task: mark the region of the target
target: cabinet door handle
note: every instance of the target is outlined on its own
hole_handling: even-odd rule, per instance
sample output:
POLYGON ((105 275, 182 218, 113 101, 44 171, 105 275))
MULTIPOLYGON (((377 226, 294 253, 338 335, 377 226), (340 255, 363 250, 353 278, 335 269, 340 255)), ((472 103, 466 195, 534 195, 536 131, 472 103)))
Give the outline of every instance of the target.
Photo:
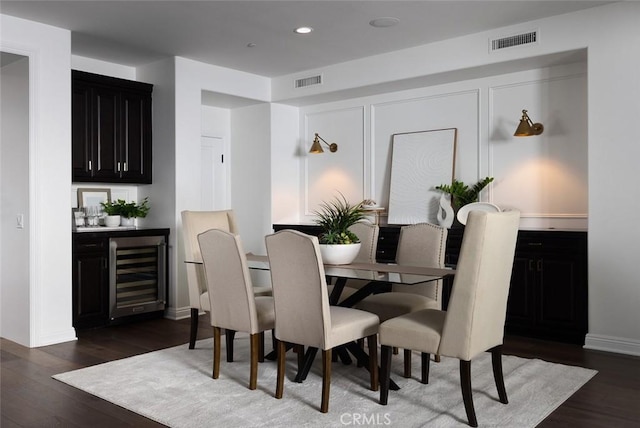
POLYGON ((125 162, 122 164, 124 165, 123 169, 126 173, 128 170, 127 163, 125 162))
POLYGON ((533 271, 534 270, 533 265, 533 261, 531 258, 529 261, 529 271, 533 271))
POLYGON ((542 272, 542 267, 543 259, 539 259, 537 262, 537 270, 538 272, 542 272))
POLYGON ((117 172, 120 172, 121 169, 120 162, 117 162, 117 172))
POLYGON ((88 170, 91 171, 92 171, 92 163, 91 159, 88 163, 88 170))
POLYGON ((527 244, 530 246, 542 246, 542 243, 540 242, 531 242, 527 244))

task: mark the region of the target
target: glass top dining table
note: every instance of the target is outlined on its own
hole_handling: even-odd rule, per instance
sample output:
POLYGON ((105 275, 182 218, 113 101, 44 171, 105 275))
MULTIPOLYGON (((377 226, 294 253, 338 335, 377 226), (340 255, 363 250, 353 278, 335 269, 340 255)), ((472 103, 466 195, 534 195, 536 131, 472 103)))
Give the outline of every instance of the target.
MULTIPOLYGON (((345 265, 324 265, 325 275, 330 277, 384 282, 410 285, 439 280, 451 275, 455 275, 455 269, 449 268, 436 268, 377 263, 353 263, 345 265)), ((265 270, 269 270, 269 262, 267 256, 248 253, 246 256, 249 269, 265 270)))
MULTIPOLYGON (((324 265, 325 276, 336 279, 333 289, 329 297, 330 304, 347 307, 351 307, 369 295, 381 292, 390 291, 391 284, 400 284, 411 285, 440 280, 456 274, 456 270, 452 268, 443 268, 423 267, 392 264, 370 263, 353 263, 345 265, 324 265), (348 279, 367 280, 367 284, 345 299, 339 300, 348 279)), ((248 268, 256 270, 269 270, 269 263, 268 256, 248 253, 246 257, 248 268)), ((302 370, 296 375, 295 382, 302 382, 307 376, 317 350, 310 348, 305 355, 305 360, 302 370)), ((368 356, 355 342, 345 345, 351 353, 367 367, 368 356)), ((389 388, 395 390, 399 388, 392 380, 389 388)), ((186 260, 185 263, 203 264, 203 261, 196 261, 186 260)), ((265 358, 272 359, 276 358, 273 352, 265 358)))

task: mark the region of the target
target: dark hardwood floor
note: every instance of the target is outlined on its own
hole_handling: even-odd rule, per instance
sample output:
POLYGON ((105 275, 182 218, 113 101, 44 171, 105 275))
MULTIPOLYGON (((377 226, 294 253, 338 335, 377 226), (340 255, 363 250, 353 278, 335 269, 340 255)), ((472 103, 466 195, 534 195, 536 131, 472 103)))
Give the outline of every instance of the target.
MULTIPOLYGON (((0 394, 1 414, 0 424, 3 428, 18 427, 154 427, 162 425, 50 378, 55 374, 185 343, 189 335, 189 320, 173 321, 165 319, 156 319, 106 328, 79 332, 77 341, 38 348, 29 349, 4 339, 0 341, 1 361, 0 394)), ((505 341, 504 352, 508 354, 597 369, 599 373, 541 423, 540 427, 640 427, 640 358, 602 352, 584 350, 579 346, 509 336, 505 341)), ((200 316, 199 339, 210 337, 212 333, 206 316, 200 316)))

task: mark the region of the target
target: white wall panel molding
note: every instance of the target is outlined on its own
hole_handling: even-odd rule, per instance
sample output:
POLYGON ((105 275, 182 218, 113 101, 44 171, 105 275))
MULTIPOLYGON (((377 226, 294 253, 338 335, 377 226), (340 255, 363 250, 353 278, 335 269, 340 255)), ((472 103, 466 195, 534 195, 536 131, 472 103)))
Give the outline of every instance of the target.
POLYGON ((389 100, 389 96, 377 98, 387 98, 371 104, 371 122, 370 126, 371 140, 371 195, 381 206, 388 207, 390 180, 392 136, 397 133, 416 132, 437 129, 458 128, 458 141, 456 157, 455 175, 464 181, 475 179, 478 175, 478 163, 481 131, 480 126, 480 107, 481 91, 476 82, 461 82, 459 91, 449 86, 438 88, 443 91, 435 94, 432 87, 429 92, 416 97, 389 100))
POLYGON ((303 204, 302 211, 306 221, 311 221, 315 210, 322 201, 330 200, 340 192, 351 202, 355 203, 364 199, 365 191, 365 108, 362 104, 355 106, 303 113, 303 118, 300 153, 303 157, 303 194, 301 200, 303 204), (315 155, 307 153, 316 132, 329 143, 337 143, 338 151, 331 154, 325 146, 323 154, 315 155))
POLYGON ((488 143, 487 152, 488 174, 495 177, 489 196, 489 201, 503 208, 519 209, 522 213, 523 224, 529 227, 555 227, 560 225, 586 228, 588 193, 586 83, 584 63, 554 71, 542 70, 538 79, 531 79, 531 73, 503 77, 507 82, 488 86, 488 143), (542 135, 530 137, 516 137, 512 135, 518 124, 522 109, 527 109, 532 120, 546 126, 542 135))

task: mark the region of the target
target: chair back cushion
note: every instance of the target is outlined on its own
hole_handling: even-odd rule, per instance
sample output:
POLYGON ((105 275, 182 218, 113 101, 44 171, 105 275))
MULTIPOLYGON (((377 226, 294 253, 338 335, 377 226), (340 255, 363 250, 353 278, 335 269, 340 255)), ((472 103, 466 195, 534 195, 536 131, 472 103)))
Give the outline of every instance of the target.
POLYGON ((361 263, 376 263, 376 255, 379 232, 379 226, 371 223, 364 222, 360 222, 351 226, 349 230, 355 234, 360 239, 361 247, 359 252, 354 262, 361 263))
MULTIPOLYGON (((426 267, 444 267, 446 245, 448 229, 429 223, 419 223, 413 225, 405 226, 401 228, 396 257, 396 263, 403 265, 426 267)), ((442 281, 440 280, 425 284, 403 285, 393 285, 393 291, 410 293, 423 295, 441 303, 442 287, 442 281)))
POLYGON ((275 335, 278 340, 326 349, 331 322, 326 281, 317 237, 308 235, 292 230, 282 230, 265 238, 270 267, 275 308, 275 335))
POLYGON ((259 333, 254 293, 244 251, 239 236, 219 229, 211 229, 198 235, 198 240, 203 261, 207 284, 211 311, 210 315, 213 326, 254 334, 259 333))
MULTIPOLYGON (((232 233, 239 233, 236 223, 233 210, 223 210, 221 211, 182 211, 181 215, 182 219, 183 253, 185 261, 202 261, 197 235, 210 229, 218 229, 225 230, 232 233)), ((190 307, 198 309, 204 309, 200 303, 200 297, 207 289, 204 271, 201 265, 191 263, 187 263, 185 267, 187 272, 187 280, 189 291, 190 307)))
POLYGON ((517 211, 494 213, 471 211, 468 217, 445 321, 440 346, 440 354, 469 361, 476 355, 502 343, 504 334, 507 301, 510 283, 520 215, 517 211))

